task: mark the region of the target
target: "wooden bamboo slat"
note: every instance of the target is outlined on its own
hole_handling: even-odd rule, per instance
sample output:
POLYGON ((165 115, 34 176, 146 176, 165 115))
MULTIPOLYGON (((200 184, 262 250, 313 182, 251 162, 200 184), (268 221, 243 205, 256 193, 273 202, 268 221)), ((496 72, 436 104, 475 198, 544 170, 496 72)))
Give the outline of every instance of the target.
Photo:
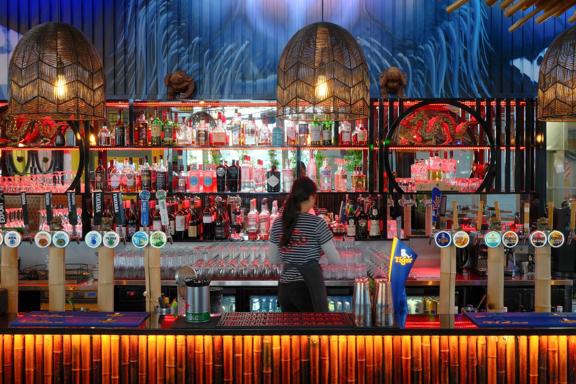
POLYGON ((112 384, 116 384, 120 383, 120 335, 110 335, 110 355, 111 359, 110 364, 110 381, 112 384))
MULTIPOLYGON (((147 336, 141 334, 138 338, 138 366, 137 364, 138 372, 138 384, 145 384, 147 376, 147 336)), ((192 337, 191 335, 187 337, 192 337)), ((190 358, 186 360, 191 360, 190 358)))
POLYGON ((539 364, 539 336, 529 336, 529 384, 538 384, 539 364))
POLYGON ((280 355, 281 367, 281 383, 286 384, 290 384, 291 378, 291 337, 283 334, 280 338, 281 356, 280 355))
MULTIPOLYGON (((53 339, 52 335, 44 335, 44 349, 43 360, 44 364, 43 381, 44 384, 49 384, 53 382, 53 339)), ((87 382, 91 381, 89 379, 87 382)))
POLYGON ((558 336, 552 335, 548 337, 548 383, 553 384, 558 384, 558 336))
MULTIPOLYGON (((219 335, 213 336, 214 356, 214 382, 218 384, 223 383, 224 375, 223 352, 223 337, 219 335)), ((180 359, 184 358, 183 356, 181 357, 179 335, 176 338, 177 370, 177 383, 185 383, 184 381, 179 379, 180 377, 184 378, 184 372, 185 366, 181 363, 180 359)))
POLYGON ((468 336, 459 336, 458 338, 459 344, 458 349, 459 347, 459 382, 468 383, 468 345, 467 347, 468 341, 468 336))
POLYGON ((111 340, 110 335, 101 335, 101 357, 102 367, 101 380, 102 384, 110 384, 111 380, 111 347, 110 349, 111 340))
POLYGON ((71 383, 72 358, 71 335, 63 335, 63 361, 62 365, 63 369, 63 383, 71 383))
POLYGON ((497 348, 497 375, 499 383, 506 383, 506 354, 507 336, 502 336, 498 337, 497 348))
POLYGON ((486 357, 487 363, 487 384, 494 384, 498 383, 498 364, 497 360, 498 344, 498 338, 495 336, 488 336, 487 339, 486 357))
POLYGON ((402 382, 405 383, 410 384, 411 380, 412 372, 411 373, 412 359, 411 336, 403 336, 400 338, 401 342, 401 362, 400 366, 401 368, 402 382))
POLYGON ((423 335, 421 343, 422 355, 422 384, 431 384, 431 341, 429 335, 423 335))
POLYGON ((19 383, 23 382, 24 364, 24 336, 20 334, 15 334, 13 340, 14 368, 13 366, 14 372, 13 376, 15 383, 19 383))
POLYGON ((339 368, 338 373, 338 383, 343 384, 347 383, 347 378, 348 370, 347 372, 348 350, 348 340, 346 336, 338 336, 338 364, 339 368))
POLYGON ((411 337, 412 339, 412 348, 411 379, 412 383, 417 384, 422 384, 422 336, 416 335, 411 337))
POLYGON ((157 379, 157 335, 149 335, 148 338, 147 350, 148 352, 147 364, 148 368, 147 373, 148 377, 147 378, 149 383, 154 383, 157 379))
MULTIPOLYGON (((360 335, 355 338, 356 340, 356 383, 361 384, 366 384, 366 340, 364 335, 360 335)), ((350 382, 350 376, 349 379, 350 382)))
POLYGON ((242 382, 243 378, 243 341, 242 336, 234 336, 234 373, 235 383, 242 382))
POLYGON ((440 382, 445 383, 449 382, 450 378, 450 362, 449 355, 450 357, 449 340, 449 336, 440 336, 440 382))
POLYGON ((291 348, 291 384, 300 384, 301 378, 301 371, 300 366, 301 362, 300 338, 299 336, 290 336, 291 348))
MULTIPOLYGON (((195 383, 204 383, 204 337, 201 335, 195 335, 194 338, 194 359, 195 363, 194 367, 195 371, 195 383)), ((236 371, 240 370, 240 381, 242 376, 241 369, 241 364, 238 366, 236 366, 236 371)), ((241 336, 239 336, 240 340, 240 346, 241 344, 241 336)))
POLYGON ((440 373, 441 369, 440 360, 440 336, 433 335, 435 336, 431 336, 431 373, 432 383, 436 384, 440 382, 440 373))
POLYGON ((263 337, 262 346, 262 369, 263 383, 268 384, 272 383, 272 337, 268 335, 263 337))
POLYGON ((122 335, 120 338, 120 381, 123 383, 130 383, 130 336, 126 335, 122 335))
POLYGON ((538 336, 539 343, 538 364, 538 383, 544 384, 548 382, 548 336, 538 336))
POLYGON ((346 358, 346 370, 345 368, 346 376, 346 383, 355 383, 357 378, 356 375, 357 361, 356 336, 347 336, 346 339, 346 351, 347 349, 346 358))
POLYGON ((35 377, 35 350, 34 346, 35 340, 35 336, 31 334, 24 335, 24 348, 25 360, 24 377, 26 383, 34 383, 35 377))
POLYGON ((243 374, 244 384, 252 384, 254 375, 253 370, 253 337, 249 335, 243 337, 243 374))
POLYGON ((92 343, 90 335, 80 335, 81 349, 80 353, 81 355, 81 377, 82 383, 86 383, 90 381, 91 375, 91 347, 92 343))
POLYGON ((459 377, 460 369, 459 345, 459 341, 458 336, 449 336, 449 349, 450 371, 450 382, 460 383, 459 377))
POLYGON ((576 382, 576 336, 568 336, 568 382, 572 383, 576 382))
POLYGON ((328 375, 330 384, 339 384, 339 367, 343 367, 339 359, 339 349, 338 336, 330 336, 330 342, 329 357, 328 361, 332 361, 332 364, 329 364, 329 375, 328 375))
POLYGON ((528 372, 529 368, 529 363, 528 340, 528 336, 518 336, 517 340, 518 344, 518 381, 522 383, 529 383, 529 376, 528 372))
POLYGON ((258 335, 254 335, 253 338, 253 382, 260 384, 262 380, 262 336, 258 335))
POLYGON ((204 344, 204 368, 205 376, 204 383, 208 384, 212 384, 214 379, 214 375, 213 373, 214 369, 213 346, 213 340, 212 336, 206 335, 203 340, 204 344))
POLYGON ((166 350, 165 346, 166 342, 166 337, 163 335, 157 335, 156 340, 156 380, 158 383, 162 383, 165 381, 166 363, 166 350))
POLYGON ((186 383, 194 383, 196 373, 195 366, 195 336, 187 335, 186 338, 186 383))
POLYGON ((568 384, 568 355, 567 357, 568 349, 568 337, 564 335, 559 335, 558 338, 558 384, 568 384))
MULTIPOLYGON (((321 383, 321 365, 323 368, 320 357, 321 349, 323 348, 327 351, 328 341, 328 336, 320 336, 314 335, 310 337, 309 345, 310 343, 310 382, 315 383, 321 383)), ((328 368, 326 364, 326 369, 324 374, 327 375, 328 371, 328 368)), ((325 363, 328 364, 327 360, 325 363)))
POLYGON ((401 382, 403 378, 402 375, 402 337, 392 337, 392 347, 393 351, 392 356, 393 365, 391 366, 394 383, 401 382))
POLYGON ((166 341, 165 346, 166 350, 165 355, 166 353, 165 364, 166 364, 165 373, 166 383, 176 383, 176 362, 177 358, 176 353, 176 336, 172 335, 165 335, 166 341))
POLYGON ((516 384, 516 370, 518 360, 516 357, 516 338, 513 336, 507 336, 505 342, 506 340, 506 352, 505 356, 506 366, 506 383, 511 384, 516 384))
MULTIPOLYGON (((224 383, 232 383, 234 379, 233 373, 234 371, 234 363, 233 340, 233 336, 226 335, 222 337, 223 341, 223 379, 224 383)), ((266 346, 266 339, 270 340, 270 336, 265 336, 264 347, 264 357, 263 361, 264 367, 263 369, 264 373, 264 377, 266 377, 266 346)), ((269 372, 271 375, 271 368, 269 372)))
POLYGON ((82 369, 81 364, 80 341, 80 335, 71 335, 71 364, 72 368, 71 377, 73 383, 78 384, 82 383, 81 376, 81 371, 82 369))
MULTIPOLYGON (((40 335, 35 335, 34 347, 35 351, 35 355, 34 360, 35 360, 34 381, 36 383, 43 383, 44 365, 44 341, 45 335, 40 335)), ((0 362, 2 358, 0 355, 0 362)), ((89 380, 89 377, 86 378, 89 380)))
POLYGON ((281 375, 281 340, 279 335, 273 335, 272 338, 272 383, 279 383, 281 375))
POLYGON ((384 347, 383 343, 385 338, 381 336, 374 336, 374 362, 375 370, 374 379, 375 383, 381 383, 385 382, 384 377, 384 366, 389 364, 391 361, 385 361, 384 356, 384 347))
MULTIPOLYGON (((300 336, 300 381, 302 384, 306 384, 310 383, 310 336, 300 336)), ((254 381, 258 383, 260 381, 254 381)))
POLYGON ((468 358, 467 367, 467 379, 469 384, 477 384, 477 336, 467 336, 467 360, 468 358))
POLYGON ((374 353, 374 340, 375 336, 367 335, 365 338, 366 362, 366 384, 374 384, 375 380, 375 376, 374 353))
MULTIPOLYGON (((63 376, 62 361, 63 363, 63 339, 62 335, 53 335, 53 377, 56 381, 60 380, 63 376)), ((93 374, 100 371, 98 366, 93 368, 94 370, 93 374)), ((8 383, 13 382, 10 380, 4 380, 8 383)), ((5 353, 5 362, 7 357, 5 353)), ((93 381, 97 383, 100 381, 93 381)))
POLYGON ((487 353, 486 336, 478 336, 477 341, 477 354, 478 358, 477 377, 479 383, 485 383, 487 376, 487 353))

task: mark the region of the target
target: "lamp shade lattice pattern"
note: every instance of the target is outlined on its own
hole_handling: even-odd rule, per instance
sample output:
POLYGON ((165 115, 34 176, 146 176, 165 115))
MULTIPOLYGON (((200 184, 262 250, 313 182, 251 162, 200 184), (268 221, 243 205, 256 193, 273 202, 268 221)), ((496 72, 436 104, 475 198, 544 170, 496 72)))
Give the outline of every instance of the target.
POLYGON ((572 27, 561 34, 555 39, 549 47, 544 57, 540 68, 538 86, 538 119, 549 121, 576 121, 576 27, 572 27))
POLYGON ((307 120, 319 119, 340 120, 349 120, 369 117, 369 74, 363 51, 351 34, 343 28, 333 23, 320 22, 306 26, 300 30, 290 39, 281 56, 278 67, 277 90, 277 114, 279 118, 307 120))
POLYGON ((9 83, 10 95, 8 115, 25 115, 32 118, 49 116, 56 120, 85 120, 105 118, 105 80, 102 62, 96 50, 81 32, 72 26, 64 23, 47 23, 32 27, 21 39, 14 50, 9 67, 9 83))

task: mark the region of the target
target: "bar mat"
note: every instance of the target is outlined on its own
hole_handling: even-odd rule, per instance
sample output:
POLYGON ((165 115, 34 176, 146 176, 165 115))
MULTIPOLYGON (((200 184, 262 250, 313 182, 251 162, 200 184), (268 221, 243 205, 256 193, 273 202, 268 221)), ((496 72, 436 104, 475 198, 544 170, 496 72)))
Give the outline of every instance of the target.
POLYGON ((293 327, 297 326, 318 328, 321 327, 354 327, 354 322, 351 314, 347 313, 260 313, 235 312, 231 313, 224 313, 218 322, 217 327, 244 327, 248 328, 263 327, 293 327))
POLYGON ((86 312, 74 311, 60 312, 38 311, 33 311, 28 313, 19 314, 16 319, 9 323, 9 327, 137 327, 148 317, 148 313, 144 312, 86 312))
POLYGON ((480 328, 524 328, 541 327, 564 328, 571 328, 576 327, 576 313, 544 313, 522 312, 500 313, 481 312, 477 313, 467 312, 466 316, 480 328))

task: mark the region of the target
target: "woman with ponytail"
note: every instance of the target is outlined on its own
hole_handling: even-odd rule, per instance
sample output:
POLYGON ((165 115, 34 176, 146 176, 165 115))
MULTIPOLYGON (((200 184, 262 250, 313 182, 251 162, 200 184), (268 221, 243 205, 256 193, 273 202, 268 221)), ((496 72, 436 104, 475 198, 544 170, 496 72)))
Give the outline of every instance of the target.
POLYGON ((336 263, 340 258, 332 240, 332 234, 324 219, 308 213, 315 205, 317 186, 310 178, 302 177, 294 181, 290 194, 284 204, 281 217, 273 223, 270 235, 271 249, 269 257, 272 262, 277 261, 283 263, 284 267, 279 282, 279 301, 281 308, 284 312, 328 312, 328 307, 326 290, 322 273, 319 263, 322 251, 327 257, 329 262, 336 263))

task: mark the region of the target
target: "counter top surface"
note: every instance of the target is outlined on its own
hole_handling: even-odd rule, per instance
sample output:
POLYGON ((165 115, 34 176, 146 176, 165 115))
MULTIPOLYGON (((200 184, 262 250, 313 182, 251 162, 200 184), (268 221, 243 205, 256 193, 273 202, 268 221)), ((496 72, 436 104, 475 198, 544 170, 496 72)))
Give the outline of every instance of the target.
POLYGON ((406 319, 405 328, 391 327, 386 328, 374 327, 334 326, 321 327, 317 326, 269 326, 223 327, 218 325, 220 318, 212 318, 209 322, 194 324, 185 322, 183 318, 168 317, 153 315, 137 327, 128 328, 112 327, 34 327, 28 326, 12 327, 8 324, 16 318, 13 314, 0 317, 0 333, 7 334, 109 334, 132 335, 161 334, 188 335, 576 335, 576 327, 553 328, 549 327, 509 328, 479 328, 463 315, 441 315, 437 316, 421 315, 409 315, 406 319))

